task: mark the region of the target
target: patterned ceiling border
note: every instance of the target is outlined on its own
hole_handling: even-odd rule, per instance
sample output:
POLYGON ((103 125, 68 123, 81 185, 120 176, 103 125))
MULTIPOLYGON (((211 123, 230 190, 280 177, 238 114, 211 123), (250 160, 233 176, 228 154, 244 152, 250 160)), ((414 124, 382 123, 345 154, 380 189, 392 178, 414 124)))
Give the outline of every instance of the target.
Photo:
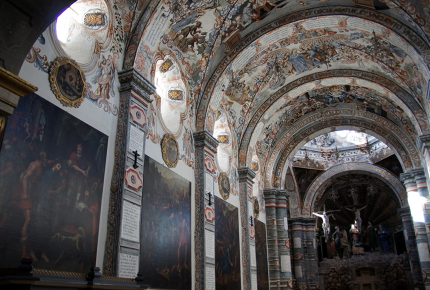
POLYGON ((369 112, 352 108, 345 108, 343 109, 326 109, 322 111, 312 113, 298 120, 277 142, 269 154, 270 158, 266 162, 264 167, 266 172, 265 181, 265 187, 270 188, 280 182, 283 175, 284 168, 288 157, 292 155, 300 143, 306 140, 310 135, 315 134, 327 128, 332 128, 338 126, 347 127, 353 129, 365 129, 386 140, 388 146, 390 146, 399 158, 404 170, 421 167, 421 160, 415 145, 398 125, 383 117, 369 112))
POLYGON ((376 22, 392 30, 414 47, 421 56, 423 56, 425 62, 430 66, 430 46, 425 42, 423 38, 414 31, 397 20, 391 17, 373 10, 357 7, 334 6, 330 7, 323 7, 310 9, 297 12, 287 15, 272 22, 250 33, 244 37, 242 41, 233 48, 229 54, 225 56, 215 68, 213 72, 201 93, 197 107, 198 108, 196 121, 197 131, 204 129, 204 125, 209 102, 216 84, 224 71, 233 60, 245 49, 256 40, 265 34, 283 26, 297 21, 319 16, 342 15, 353 16, 376 22))
POLYGON ((385 183, 393 190, 401 205, 401 207, 408 206, 408 203, 406 189, 398 178, 387 170, 378 166, 366 163, 348 163, 346 164, 342 164, 331 168, 320 175, 313 181, 306 192, 302 214, 304 216, 310 216, 313 206, 322 196, 325 190, 325 184, 332 178, 348 171, 360 172, 364 172, 376 177, 385 183))
MULTIPOLYGON (((329 70, 331 71, 318 72, 298 79, 284 86, 265 101, 254 114, 250 120, 246 128, 241 141, 240 140, 239 155, 239 162, 240 166, 245 166, 247 152, 252 135, 257 125, 268 109, 279 99, 292 90, 304 84, 317 80, 335 77, 356 77, 376 83, 384 87, 399 97, 414 114, 425 114, 422 108, 414 98, 410 94, 393 82, 379 75, 373 73, 355 70, 329 70)), ((425 131, 422 127, 421 131, 425 131)))

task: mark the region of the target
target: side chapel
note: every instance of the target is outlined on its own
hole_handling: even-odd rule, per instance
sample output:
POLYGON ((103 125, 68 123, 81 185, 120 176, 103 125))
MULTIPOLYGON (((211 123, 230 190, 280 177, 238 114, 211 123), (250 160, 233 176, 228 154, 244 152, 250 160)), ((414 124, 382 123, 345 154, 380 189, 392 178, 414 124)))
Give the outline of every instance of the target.
POLYGON ((152 289, 233 290, 296 289, 347 290, 430 289, 430 119, 430 0, 165 0, 1 0, 0 5, 0 288, 5 289, 152 289))

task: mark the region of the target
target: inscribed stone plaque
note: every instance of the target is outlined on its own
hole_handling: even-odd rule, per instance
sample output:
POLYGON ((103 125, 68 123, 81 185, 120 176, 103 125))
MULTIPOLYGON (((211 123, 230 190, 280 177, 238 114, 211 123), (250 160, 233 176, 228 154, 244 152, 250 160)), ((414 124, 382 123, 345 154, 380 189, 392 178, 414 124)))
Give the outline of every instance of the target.
POLYGON ((294 247, 297 248, 301 248, 301 238, 299 237, 295 237, 297 238, 293 238, 294 247))
POLYGON ((130 135, 129 150, 130 152, 137 151, 138 153, 141 157, 142 158, 143 153, 144 133, 140 130, 134 126, 130 126, 130 135))
POLYGON ((256 255, 255 250, 256 250, 254 245, 250 245, 250 252, 251 266, 256 266, 256 255))
POLYGON ((290 255, 281 255, 281 272, 285 273, 286 272, 291 272, 291 264, 290 255))
MULTIPOLYGON (((205 179, 206 185, 205 190, 206 192, 210 192, 212 194, 214 193, 213 190, 214 179, 211 174, 205 173, 205 179)), ((213 194, 212 196, 212 203, 213 201, 213 194)))
POLYGON ((205 289, 208 290, 215 290, 215 268, 213 267, 206 267, 205 286, 206 286, 205 289))
POLYGON ((284 217, 284 230, 287 231, 288 231, 288 221, 287 217, 284 217))
POLYGON ((123 209, 121 229, 121 238, 137 242, 139 242, 139 238, 140 232, 139 233, 140 215, 140 207, 134 204, 127 201, 124 201, 123 205, 123 209))
POLYGON ((207 230, 205 230, 205 245, 206 257, 213 258, 215 258, 215 233, 211 231, 207 230))
POLYGON ((251 282, 252 290, 256 290, 258 289, 257 284, 257 275, 256 273, 252 273, 251 276, 251 282))
POLYGON ((302 268, 301 266, 297 266, 293 267, 295 268, 295 277, 297 278, 301 278, 303 277, 302 268))
POLYGON ((138 269, 138 260, 139 260, 137 255, 133 255, 122 253, 120 253, 119 272, 119 277, 126 278, 133 278, 137 277, 138 269))

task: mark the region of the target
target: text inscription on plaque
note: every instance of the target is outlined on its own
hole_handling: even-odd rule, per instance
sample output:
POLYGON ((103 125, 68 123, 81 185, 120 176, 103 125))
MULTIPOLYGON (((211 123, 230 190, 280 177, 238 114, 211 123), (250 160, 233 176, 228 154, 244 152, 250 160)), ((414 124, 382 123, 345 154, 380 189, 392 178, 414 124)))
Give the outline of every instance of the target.
POLYGON ((130 126, 130 134, 129 151, 132 152, 137 151, 137 152, 141 157, 142 159, 143 153, 144 133, 140 130, 134 126, 130 126))
POLYGON ((139 260, 137 255, 133 255, 122 253, 120 253, 119 273, 119 277, 126 278, 135 278, 137 277, 138 269, 138 260, 139 260))
POLYGON ((206 256, 210 258, 215 258, 215 233, 211 231, 207 230, 205 230, 205 242, 206 256))
POLYGON ((137 242, 139 242, 139 237, 140 233, 139 229, 140 219, 140 207, 134 204, 124 200, 123 207, 122 219, 121 230, 121 238, 137 242))

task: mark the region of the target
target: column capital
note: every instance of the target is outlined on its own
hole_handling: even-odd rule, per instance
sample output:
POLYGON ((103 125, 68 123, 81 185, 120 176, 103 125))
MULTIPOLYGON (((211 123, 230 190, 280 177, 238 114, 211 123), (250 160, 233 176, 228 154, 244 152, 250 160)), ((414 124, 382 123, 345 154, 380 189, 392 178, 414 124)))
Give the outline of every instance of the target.
POLYGON ((212 151, 214 153, 218 152, 217 151, 217 147, 219 143, 219 141, 214 138, 209 132, 205 131, 201 131, 199 132, 193 133, 194 144, 196 148, 199 147, 206 147, 212 151))
POLYGON ((253 179, 255 178, 256 174, 253 170, 248 167, 241 167, 237 168, 237 169, 239 177, 239 182, 245 182, 249 181, 253 183, 253 179))
POLYGON ((150 103, 153 101, 148 97, 155 92, 155 86, 138 72, 133 68, 131 69, 122 71, 118 73, 119 83, 120 81, 120 86, 119 91, 120 93, 133 90, 134 92, 138 93, 141 98, 148 103, 150 103))
POLYGON ((265 189, 264 188, 263 193, 265 199, 268 198, 276 198, 277 192, 277 190, 275 189, 265 189))
POLYGON ((398 214, 400 214, 402 216, 411 216, 410 208, 408 207, 404 207, 397 209, 398 214))
POLYGON ((423 152, 425 148, 430 148, 430 134, 426 134, 428 135, 422 135, 418 137, 418 140, 417 145, 420 151, 423 152))
POLYGON ((400 179, 404 184, 408 183, 415 182, 414 176, 415 175, 410 172, 405 172, 407 173, 400 173, 400 179))
POLYGON ((287 191, 289 190, 283 189, 281 190, 277 190, 277 197, 280 198, 284 197, 286 199, 288 197, 290 197, 290 192, 287 191))

